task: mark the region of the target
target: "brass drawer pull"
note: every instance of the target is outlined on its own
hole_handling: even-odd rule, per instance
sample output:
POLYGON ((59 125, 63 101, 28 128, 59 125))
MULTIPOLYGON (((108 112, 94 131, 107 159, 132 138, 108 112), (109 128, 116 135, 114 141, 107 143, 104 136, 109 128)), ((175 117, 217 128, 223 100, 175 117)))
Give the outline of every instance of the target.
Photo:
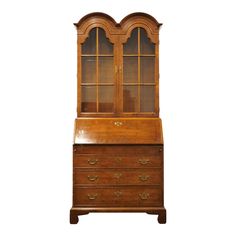
POLYGON ((98 194, 87 194, 89 200, 95 200, 96 199, 98 194))
POLYGON ((89 175, 87 176, 88 180, 92 181, 96 181, 98 178, 98 176, 94 175, 96 176, 91 176, 89 175))
POLYGON ((98 159, 89 159, 88 162, 90 165, 95 165, 98 161, 98 159))
POLYGON ((123 125, 123 123, 119 121, 115 121, 114 124, 115 126, 119 126, 118 127, 123 125))
POLYGON ((150 196, 149 193, 143 192, 144 193, 140 193, 139 196, 141 200, 147 200, 149 197, 150 196))
POLYGON ((151 161, 148 159, 139 159, 139 163, 143 165, 145 165, 149 163, 151 161))
POLYGON ((151 177, 148 175, 139 175, 139 179, 142 181, 146 181, 151 177))

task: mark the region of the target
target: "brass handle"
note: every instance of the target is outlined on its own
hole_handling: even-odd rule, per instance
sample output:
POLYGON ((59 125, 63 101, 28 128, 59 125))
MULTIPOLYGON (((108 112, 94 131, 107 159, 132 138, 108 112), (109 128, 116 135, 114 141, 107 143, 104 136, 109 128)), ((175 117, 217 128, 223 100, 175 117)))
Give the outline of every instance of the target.
POLYGON ((89 175, 87 176, 88 180, 93 181, 97 180, 98 178, 98 176, 91 176, 89 175))
POLYGON ((139 159, 139 163, 143 165, 145 165, 149 163, 151 161, 148 159, 139 159))
POLYGON ((98 161, 98 159, 89 159, 88 162, 90 165, 95 165, 98 161))
POLYGON ((123 125, 123 123, 119 121, 115 121, 114 124, 115 126, 119 126, 118 127, 123 125))
POLYGON ((149 197, 150 196, 149 193, 143 192, 144 193, 140 193, 139 196, 141 200, 147 200, 149 197))
POLYGON ((146 181, 151 177, 148 175, 139 175, 139 179, 142 181, 146 181))
POLYGON ((96 199, 98 194, 97 193, 95 194, 87 194, 89 200, 95 200, 96 199))

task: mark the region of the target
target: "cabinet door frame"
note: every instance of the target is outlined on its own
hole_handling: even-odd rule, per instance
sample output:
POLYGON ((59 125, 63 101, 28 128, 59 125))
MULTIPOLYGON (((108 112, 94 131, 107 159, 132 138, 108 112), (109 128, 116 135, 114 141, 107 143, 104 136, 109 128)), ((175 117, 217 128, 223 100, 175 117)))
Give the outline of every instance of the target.
POLYGON ((113 18, 103 13, 92 13, 82 18, 76 25, 78 37, 77 38, 77 66, 78 70, 77 75, 77 117, 114 117, 118 116, 149 117, 159 117, 159 29, 161 25, 150 15, 143 13, 133 13, 124 18, 119 24, 115 22, 113 18), (88 37, 91 30, 97 27, 102 28, 105 32, 107 39, 113 44, 114 74, 114 112, 110 113, 106 112, 81 112, 81 104, 82 96, 81 98, 82 69, 82 53, 81 46, 88 37), (147 35, 151 42, 155 44, 155 70, 154 74, 155 82, 155 97, 154 112, 123 112, 123 90, 122 86, 123 80, 123 43, 127 42, 127 41, 130 36, 133 29, 138 28, 136 27, 145 29, 147 35))
MULTIPOLYGON (((115 116, 117 113, 117 86, 118 88, 117 81, 118 72, 116 74, 115 67, 113 68, 114 74, 114 97, 113 101, 114 107, 114 112, 83 112, 81 107, 82 93, 81 89, 82 87, 82 45, 86 40, 89 36, 90 31, 95 28, 100 28, 104 30, 105 32, 106 38, 107 38, 109 42, 113 44, 113 64, 117 66, 117 59, 116 55, 117 51, 117 42, 118 38, 114 35, 110 33, 109 27, 112 27, 107 23, 103 22, 103 23, 98 22, 96 23, 88 24, 88 25, 81 34, 78 34, 77 47, 78 47, 77 52, 77 65, 78 69, 77 76, 78 81, 77 86, 77 116, 115 116)), ((98 103, 98 99, 96 99, 96 103, 98 103)), ((97 83, 96 88, 98 85, 97 83)))
MULTIPOLYGON (((118 85, 119 87, 119 93, 120 101, 118 106, 119 110, 119 114, 123 116, 136 116, 134 117, 141 116, 155 116, 159 117, 159 51, 158 47, 159 43, 159 39, 158 34, 153 34, 146 22, 141 19, 139 21, 135 20, 135 22, 129 20, 123 28, 124 28, 123 33, 120 37, 120 41, 119 48, 120 46, 119 63, 119 67, 121 68, 120 73, 120 77, 118 85), (153 44, 154 42, 155 48, 155 64, 154 77, 155 89, 154 108, 154 112, 124 112, 122 108, 123 108, 123 60, 124 56, 123 48, 123 44, 127 43, 128 39, 130 38, 133 31, 133 30, 137 28, 143 28, 146 32, 148 37, 153 44)), ((140 53, 138 53, 139 55, 140 57, 140 53)))

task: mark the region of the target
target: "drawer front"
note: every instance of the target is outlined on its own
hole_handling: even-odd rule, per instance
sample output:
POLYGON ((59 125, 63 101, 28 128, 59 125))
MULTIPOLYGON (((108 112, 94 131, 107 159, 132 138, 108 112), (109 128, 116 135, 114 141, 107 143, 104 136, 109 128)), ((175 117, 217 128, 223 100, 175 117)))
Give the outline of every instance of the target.
POLYGON ((144 144, 163 144, 162 129, 161 120, 158 118, 116 118, 76 118, 75 123, 74 142, 77 144, 108 144, 144 144))
POLYGON ((139 185, 156 185, 161 184, 161 168, 145 169, 93 169, 95 170, 87 169, 83 169, 75 168, 74 171, 74 184, 83 185, 83 184, 94 185, 92 184, 100 185, 98 184, 105 185, 134 185, 132 184, 139 185))
POLYGON ((161 145, 74 145, 73 150, 74 154, 94 154, 111 155, 115 155, 113 154, 118 153, 121 155, 135 156, 136 155, 144 154, 152 156, 152 155, 156 156, 160 156, 163 152, 163 146, 161 145))
POLYGON ((89 188, 75 187, 73 197, 74 195, 74 206, 95 206, 93 205, 100 206, 121 206, 119 207, 126 206, 161 206, 163 201, 162 200, 161 188, 157 187, 121 187, 111 188, 105 187, 97 188, 99 187, 89 188))
POLYGON ((108 167, 112 168, 127 167, 133 168, 154 167, 161 167, 162 165, 162 157, 160 154, 156 156, 152 155, 148 155, 145 153, 143 154, 137 154, 135 157, 134 155, 128 156, 124 154, 124 155, 119 154, 119 155, 110 154, 112 155, 92 154, 84 154, 74 155, 73 161, 74 167, 87 168, 104 168, 108 167))

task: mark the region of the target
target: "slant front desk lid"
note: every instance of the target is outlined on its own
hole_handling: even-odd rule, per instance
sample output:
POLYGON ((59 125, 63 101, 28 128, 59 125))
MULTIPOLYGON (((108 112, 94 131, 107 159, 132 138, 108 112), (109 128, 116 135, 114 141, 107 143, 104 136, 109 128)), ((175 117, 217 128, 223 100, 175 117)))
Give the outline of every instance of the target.
POLYGON ((75 121, 74 140, 74 144, 163 144, 162 127, 161 118, 77 118, 75 121))

